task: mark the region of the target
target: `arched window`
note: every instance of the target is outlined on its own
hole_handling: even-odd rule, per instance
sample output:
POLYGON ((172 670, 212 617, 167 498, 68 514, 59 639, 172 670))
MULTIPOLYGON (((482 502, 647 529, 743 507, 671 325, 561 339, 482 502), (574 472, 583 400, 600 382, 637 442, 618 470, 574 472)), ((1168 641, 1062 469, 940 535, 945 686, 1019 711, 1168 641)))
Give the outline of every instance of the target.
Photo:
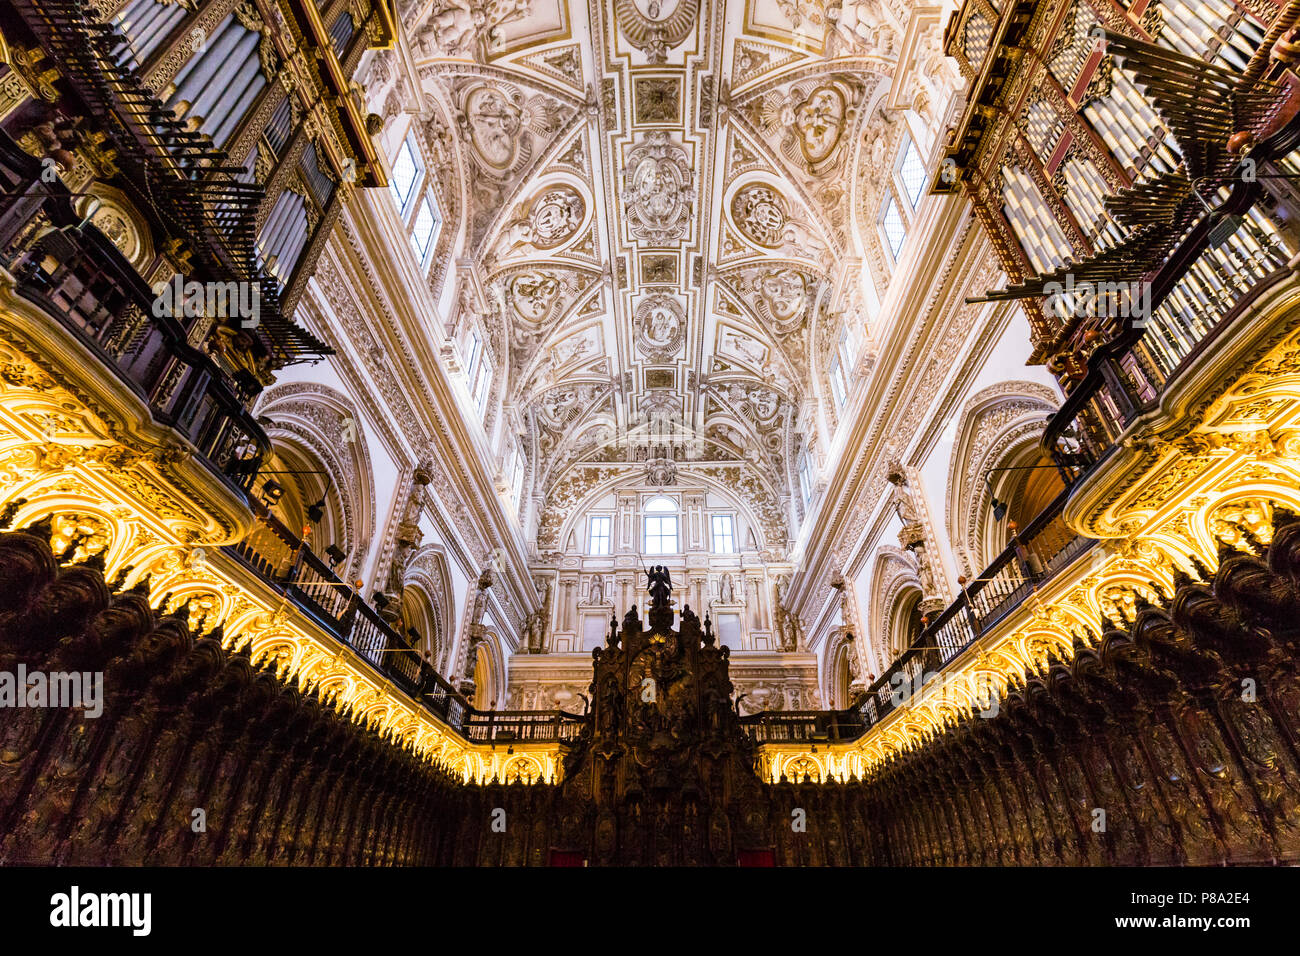
POLYGON ((644 553, 648 555, 665 555, 679 553, 678 503, 668 496, 657 496, 647 501, 644 507, 644 553))

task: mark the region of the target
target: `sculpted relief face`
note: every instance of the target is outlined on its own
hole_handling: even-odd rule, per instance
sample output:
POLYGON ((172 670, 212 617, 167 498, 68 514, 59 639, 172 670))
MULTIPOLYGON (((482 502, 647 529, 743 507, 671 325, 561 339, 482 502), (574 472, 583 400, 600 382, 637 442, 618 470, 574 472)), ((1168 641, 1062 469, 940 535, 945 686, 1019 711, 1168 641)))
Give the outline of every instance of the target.
POLYGON ((477 86, 466 96, 464 108, 465 119, 472 147, 478 159, 489 168, 500 171, 508 170, 517 159, 522 122, 522 111, 501 91, 491 86, 477 86))
POLYGON ((511 302, 515 310, 520 316, 533 322, 538 322, 546 316, 557 298, 560 287, 559 281, 553 277, 541 272, 529 271, 517 275, 510 283, 511 302))
POLYGON ((805 309, 808 297, 805 277, 792 268, 768 273, 759 280, 759 288, 776 318, 784 323, 796 317, 805 309))
POLYGON ((815 166, 831 156, 839 142, 844 126, 846 107, 844 96, 834 87, 824 86, 813 90, 806 100, 795 109, 794 120, 802 153, 808 163, 815 166))

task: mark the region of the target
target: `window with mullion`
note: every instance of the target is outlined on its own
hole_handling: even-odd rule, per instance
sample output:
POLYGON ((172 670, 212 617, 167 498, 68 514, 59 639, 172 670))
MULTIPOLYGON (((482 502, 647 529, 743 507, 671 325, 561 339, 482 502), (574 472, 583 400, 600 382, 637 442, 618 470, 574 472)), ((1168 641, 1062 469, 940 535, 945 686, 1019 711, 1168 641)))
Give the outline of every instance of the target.
POLYGON ((612 519, 609 515, 596 515, 589 518, 589 535, 588 554, 595 556, 605 556, 610 554, 610 542, 612 519))
POLYGON ((422 170, 412 143, 413 134, 409 134, 403 141, 393 161, 389 185, 400 215, 405 220, 415 197, 422 170))
POLYGON ((895 171, 900 191, 907 201, 908 210, 915 210, 919 205, 923 196, 927 182, 927 172, 919 151, 910 135, 904 134, 904 142, 895 171))
POLYGON ((890 252, 892 260, 897 261, 907 237, 907 226, 903 218, 898 201, 891 187, 888 191, 880 216, 879 225, 881 233, 890 252))
POLYGON ((678 553, 678 519, 676 515, 646 515, 645 520, 645 554, 650 555, 664 555, 678 553))
POLYGON ((734 528, 732 515, 716 514, 711 516, 713 552, 721 554, 735 554, 734 528))

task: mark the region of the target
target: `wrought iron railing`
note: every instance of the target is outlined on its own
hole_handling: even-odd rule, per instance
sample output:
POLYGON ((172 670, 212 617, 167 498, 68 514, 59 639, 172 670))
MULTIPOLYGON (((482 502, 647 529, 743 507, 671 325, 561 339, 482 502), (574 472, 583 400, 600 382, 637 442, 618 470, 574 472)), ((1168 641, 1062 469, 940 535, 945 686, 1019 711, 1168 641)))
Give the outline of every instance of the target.
POLYGON ((1294 151, 1300 143, 1300 117, 1250 151, 1254 172, 1219 188, 1218 205, 1191 228, 1157 270, 1144 279, 1150 315, 1124 318, 1111 339, 1088 354, 1085 375, 1077 381, 1045 429, 1041 444, 1072 477, 1090 470, 1110 455, 1122 433, 1141 415, 1154 409, 1163 393, 1249 304, 1289 276, 1290 255, 1272 221, 1256 206, 1265 195, 1264 181, 1300 179, 1294 151))
POLYGON ((1221 246, 1202 250, 1168 286, 1162 302, 1151 293, 1157 303, 1144 327, 1129 328, 1090 355, 1087 374, 1071 391, 1044 431, 1043 446, 1061 467, 1075 473, 1090 470, 1110 454, 1122 434, 1136 418, 1155 407, 1164 391, 1212 342, 1231 319, 1254 300, 1290 275, 1287 251, 1264 217, 1247 216, 1221 246))
POLYGON ((914 644, 873 684, 860 708, 866 728, 873 725, 922 688, 929 674, 939 672, 986 633, 1019 607, 1034 591, 1097 544, 1095 540, 1079 536, 1062 520, 1062 511, 1070 493, 1067 488, 1023 530, 1012 527, 1011 543, 975 580, 964 582, 959 596, 934 621, 929 622, 914 644))
POLYGON ((929 622, 913 644, 870 686, 862 703, 851 711, 765 712, 744 717, 741 722, 756 743, 811 743, 848 741, 856 739, 922 689, 930 674, 937 674, 1019 606, 1042 585, 1093 547, 1097 541, 1076 535, 1062 520, 1062 511, 1070 493, 1066 489, 1023 530, 1011 525, 1011 542, 976 580, 964 582, 960 595, 934 620, 929 622))
POLYGON ((474 711, 467 715, 462 728, 463 735, 472 742, 489 742, 505 744, 536 742, 565 742, 576 738, 587 718, 585 714, 581 716, 557 711, 474 711))
POLYGON ((241 541, 224 549, 301 609, 319 625, 352 649, 372 667, 459 731, 472 711, 468 701, 449 683, 367 602, 357 588, 343 581, 310 547, 257 501, 252 502, 259 526, 241 541))
POLYGON ((739 722, 742 728, 755 743, 830 743, 850 741, 859 737, 866 730, 862 715, 854 709, 840 711, 811 711, 763 712, 742 717, 739 722))
POLYGON ((40 163, 20 150, 8 136, 0 132, 0 265, 17 278, 17 293, 40 308, 72 333, 147 404, 155 419, 186 438, 214 472, 245 490, 270 443, 228 378, 207 354, 189 345, 184 327, 171 314, 155 315, 153 292, 117 248, 92 225, 81 223, 64 186, 40 181, 40 163))
POLYGON ((256 214, 264 199, 263 186, 241 179, 247 172, 206 136, 169 110, 120 55, 129 43, 114 24, 102 22, 84 0, 12 0, 15 11, 41 47, 58 66, 60 87, 73 95, 112 155, 118 173, 113 184, 121 186, 139 210, 157 222, 160 234, 184 237, 204 278, 219 282, 257 283, 260 323, 248 333, 260 339, 273 356, 276 367, 332 354, 332 350, 283 314, 279 283, 266 271, 256 248, 256 214))

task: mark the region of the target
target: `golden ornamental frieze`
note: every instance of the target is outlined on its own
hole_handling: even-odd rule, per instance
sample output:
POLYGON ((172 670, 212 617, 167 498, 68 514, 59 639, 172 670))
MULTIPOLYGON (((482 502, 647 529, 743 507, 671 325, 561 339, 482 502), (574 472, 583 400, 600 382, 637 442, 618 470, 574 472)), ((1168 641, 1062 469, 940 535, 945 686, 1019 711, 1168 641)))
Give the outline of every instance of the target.
POLYGON ((1162 399, 1160 407, 1139 420, 1121 440, 1119 448, 1082 483, 1066 510, 1066 521, 1083 533, 1096 538, 1128 537, 1160 520, 1165 508, 1176 506, 1179 494, 1191 498, 1197 488, 1220 481, 1225 472, 1242 469, 1247 461, 1290 461, 1299 443, 1291 436, 1300 431, 1300 331, 1294 322, 1299 287, 1292 276, 1263 295, 1258 303, 1235 318, 1221 337, 1225 345, 1202 363, 1188 367, 1162 399))

